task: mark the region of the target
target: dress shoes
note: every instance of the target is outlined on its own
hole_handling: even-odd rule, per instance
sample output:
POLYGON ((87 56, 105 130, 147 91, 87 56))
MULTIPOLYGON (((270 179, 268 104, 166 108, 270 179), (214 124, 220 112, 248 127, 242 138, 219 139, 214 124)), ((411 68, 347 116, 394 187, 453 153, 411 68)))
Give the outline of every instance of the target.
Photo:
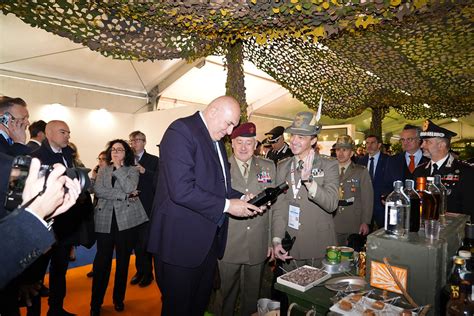
POLYGON ((131 278, 130 284, 133 285, 135 285, 139 283, 140 283, 141 279, 142 281, 143 276, 141 274, 137 273, 131 278))
POLYGON ((148 276, 144 276, 139 283, 139 286, 142 287, 146 287, 150 285, 154 279, 152 275, 148 276))
POLYGON ((122 302, 114 302, 114 308, 117 312, 121 312, 124 311, 124 303, 122 302))
POLYGON ((100 310, 91 310, 90 312, 90 316, 100 316, 100 310))
POLYGON ((50 308, 47 313, 47 316, 76 316, 76 314, 71 313, 63 309, 55 310, 57 309, 52 309, 50 308))

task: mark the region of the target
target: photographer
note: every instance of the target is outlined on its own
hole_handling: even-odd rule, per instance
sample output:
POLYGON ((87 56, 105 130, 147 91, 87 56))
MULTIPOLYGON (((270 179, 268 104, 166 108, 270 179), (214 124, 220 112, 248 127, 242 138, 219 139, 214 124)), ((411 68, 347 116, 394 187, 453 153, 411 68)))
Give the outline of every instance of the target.
MULTIPOLYGON (((65 212, 74 204, 80 193, 80 186, 77 179, 73 180, 64 175, 65 170, 64 166, 56 164, 46 180, 44 175, 39 175, 40 163, 38 159, 33 158, 23 192, 23 202, 21 206, 8 215, 0 219, 0 250, 2 254, 0 261, 1 266, 0 273, 0 288, 4 287, 10 280, 20 273, 38 258, 41 254, 46 252, 55 241, 54 235, 49 229, 48 224, 44 219, 50 219, 65 212)), ((1 159, 2 170, 5 170, 5 160, 1 159)), ((9 172, 1 175, 10 174, 9 172)))

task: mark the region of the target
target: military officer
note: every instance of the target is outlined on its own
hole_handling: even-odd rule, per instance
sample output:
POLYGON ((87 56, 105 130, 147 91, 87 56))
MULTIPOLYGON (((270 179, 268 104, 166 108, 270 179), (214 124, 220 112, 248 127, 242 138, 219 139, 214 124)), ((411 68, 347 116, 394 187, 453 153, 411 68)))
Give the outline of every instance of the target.
POLYGON ((451 212, 467 214, 473 219, 474 201, 474 195, 472 189, 474 186, 474 168, 468 164, 453 157, 449 152, 450 148, 451 138, 458 134, 441 127, 428 120, 423 124, 423 131, 419 134, 423 142, 421 148, 432 157, 430 161, 417 167, 414 172, 415 178, 431 176, 437 174, 442 175, 442 181, 448 190, 448 201, 447 210, 451 212))
POLYGON ((314 112, 300 112, 296 116, 291 126, 287 128, 285 132, 290 133, 290 147, 295 156, 278 162, 276 183, 288 182, 289 188, 287 193, 279 197, 273 208, 272 231, 275 258, 285 261, 284 267, 285 271, 306 264, 318 266, 324 257, 327 246, 336 244, 335 228, 332 214, 337 209, 339 197, 338 193, 339 181, 338 163, 336 159, 316 154, 311 148, 317 141, 317 135, 320 131, 320 126, 313 122, 314 112), (297 237, 291 250, 291 255, 284 249, 281 242, 286 230, 291 237, 297 237), (285 260, 292 258, 296 259, 296 264, 285 260))
MULTIPOLYGON (((269 233, 270 216, 269 211, 249 218, 242 218, 230 217, 227 241, 224 257, 219 261, 219 268, 221 280, 221 287, 217 296, 218 315, 234 315, 236 300, 240 290, 240 315, 251 315, 257 311, 257 304, 265 259, 271 255, 271 244, 269 240, 269 233)), ((256 195, 268 187, 276 186, 275 180, 276 168, 272 161, 264 158, 255 156, 254 151, 256 147, 256 126, 251 122, 242 124, 231 133, 233 153, 229 160, 232 188, 245 194, 250 193, 256 195)))
POLYGON ((369 225, 371 221, 373 209, 373 190, 372 185, 368 171, 364 166, 353 163, 351 158, 354 154, 354 140, 348 135, 341 135, 337 140, 335 145, 336 155, 339 165, 339 206, 334 218, 335 227, 338 244, 340 246, 346 246, 348 235, 355 234, 360 234, 366 236, 369 232, 369 225))
POLYGON ((276 165, 279 161, 287 157, 292 157, 293 154, 287 143, 284 140, 283 134, 285 130, 283 126, 276 126, 271 130, 264 135, 268 135, 267 141, 271 145, 272 149, 267 153, 266 158, 273 160, 276 165))

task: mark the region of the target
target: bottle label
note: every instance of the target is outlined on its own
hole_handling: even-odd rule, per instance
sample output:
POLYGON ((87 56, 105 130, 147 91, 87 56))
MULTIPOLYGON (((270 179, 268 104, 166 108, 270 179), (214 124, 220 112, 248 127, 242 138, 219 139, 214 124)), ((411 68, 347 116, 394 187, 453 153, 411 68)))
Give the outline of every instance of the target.
POLYGON ((457 299, 458 297, 459 299, 459 286, 457 285, 452 285, 450 286, 451 298, 457 299))

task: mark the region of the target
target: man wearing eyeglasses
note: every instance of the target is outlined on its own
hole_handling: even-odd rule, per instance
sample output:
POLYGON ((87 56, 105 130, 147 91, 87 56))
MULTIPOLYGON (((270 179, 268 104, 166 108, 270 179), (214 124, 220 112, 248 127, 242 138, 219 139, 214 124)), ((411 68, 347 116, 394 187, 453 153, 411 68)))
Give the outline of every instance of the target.
MULTIPOLYGON (((134 152, 136 165, 140 175, 137 189, 139 198, 149 218, 150 216, 156 186, 158 170, 159 158, 146 152, 145 148, 146 142, 146 135, 140 131, 135 131, 129 134, 129 143, 134 152)), ((137 272, 132 278, 130 282, 133 285, 139 284, 140 287, 145 287, 151 284, 153 280, 152 265, 152 255, 146 251, 146 245, 148 240, 149 222, 146 222, 139 227, 137 241, 134 250, 136 257, 135 265, 137 272)))
POLYGON ((420 147, 421 143, 420 135, 421 129, 417 126, 406 124, 400 134, 400 142, 402 146, 403 152, 390 157, 387 163, 385 180, 386 194, 391 192, 393 188, 393 182, 397 180, 404 181, 408 179, 416 180, 413 174, 416 167, 424 163, 429 161, 429 158, 425 157, 420 147))
POLYGON ((20 98, 13 98, 6 96, 0 96, 0 151, 11 156, 26 155, 30 153, 31 149, 25 145, 26 141, 26 129, 30 123, 28 122, 29 115, 26 102, 20 98))

